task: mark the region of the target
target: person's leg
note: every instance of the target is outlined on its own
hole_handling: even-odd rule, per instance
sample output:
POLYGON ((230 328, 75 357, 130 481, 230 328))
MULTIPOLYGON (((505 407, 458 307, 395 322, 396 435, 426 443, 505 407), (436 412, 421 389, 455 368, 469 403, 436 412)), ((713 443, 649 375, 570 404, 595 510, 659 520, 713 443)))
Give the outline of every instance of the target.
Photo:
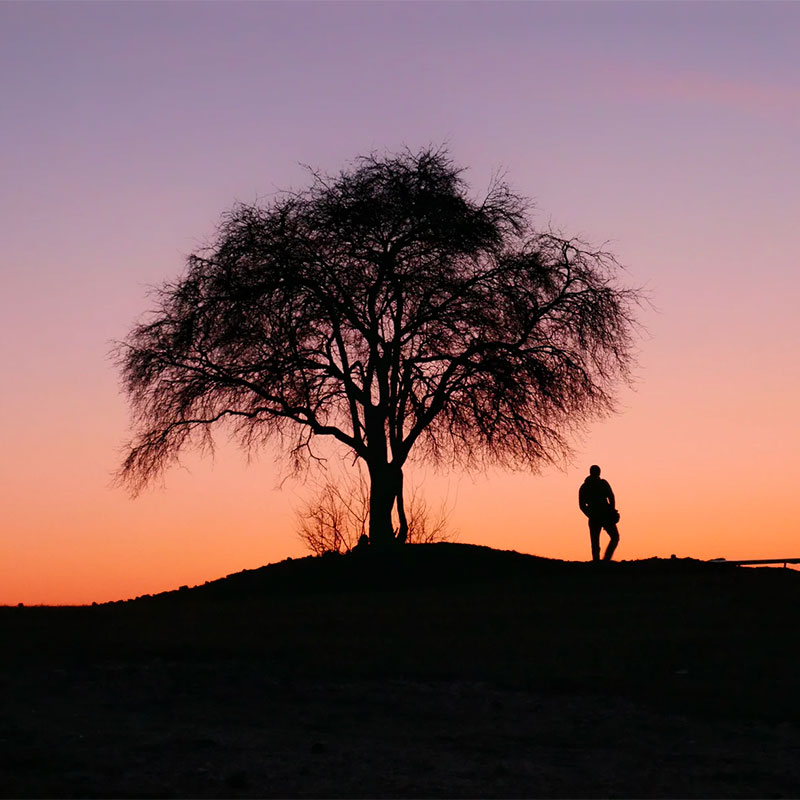
POLYGON ((604 560, 611 560, 618 544, 619 544, 620 537, 616 523, 609 523, 604 526, 610 538, 609 542, 604 555, 604 560))
POLYGON ((591 545, 592 557, 592 561, 600 561, 600 543, 599 539, 603 523, 589 519, 589 529, 591 545))

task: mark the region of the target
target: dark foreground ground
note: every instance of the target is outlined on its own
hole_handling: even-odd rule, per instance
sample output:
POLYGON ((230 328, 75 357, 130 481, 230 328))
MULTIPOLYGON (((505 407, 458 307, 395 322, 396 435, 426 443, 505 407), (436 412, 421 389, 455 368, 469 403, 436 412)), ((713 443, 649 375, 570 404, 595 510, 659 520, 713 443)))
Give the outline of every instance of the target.
POLYGON ((94 608, 0 608, 0 795, 10 797, 800 797, 799 574, 788 570, 757 570, 683 560, 626 562, 607 566, 549 561, 465 545, 408 546, 393 556, 302 559, 239 574, 203 587, 94 608))

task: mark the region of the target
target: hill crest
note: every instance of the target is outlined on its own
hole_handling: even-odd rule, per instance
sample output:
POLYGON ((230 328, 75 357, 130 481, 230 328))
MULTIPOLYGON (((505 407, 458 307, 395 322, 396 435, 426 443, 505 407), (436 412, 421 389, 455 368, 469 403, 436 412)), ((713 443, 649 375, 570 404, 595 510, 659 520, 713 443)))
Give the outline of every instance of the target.
POLYGON ((711 575, 751 572, 726 562, 711 562, 690 558, 662 558, 594 563, 546 558, 510 550, 500 550, 481 545, 461 543, 433 543, 401 546, 387 551, 375 550, 287 559, 251 569, 246 569, 193 587, 185 586, 152 595, 144 595, 120 602, 170 598, 220 599, 259 594, 292 594, 417 589, 492 583, 522 582, 548 576, 560 575, 566 578, 607 579, 614 575, 631 579, 659 574, 672 575, 691 573, 711 575))

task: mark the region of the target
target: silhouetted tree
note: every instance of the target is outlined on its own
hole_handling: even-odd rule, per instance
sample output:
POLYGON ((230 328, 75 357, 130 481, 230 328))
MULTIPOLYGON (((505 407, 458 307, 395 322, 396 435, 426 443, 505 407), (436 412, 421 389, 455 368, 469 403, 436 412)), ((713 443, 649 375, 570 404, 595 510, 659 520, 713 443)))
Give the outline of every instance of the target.
POLYGON ((131 406, 135 434, 119 476, 136 492, 190 444, 211 446, 211 426, 227 419, 244 448, 252 448, 277 435, 299 465, 309 456, 312 437, 332 437, 364 462, 370 479, 370 542, 405 541, 408 525, 403 503, 403 468, 411 455, 470 468, 482 462, 533 468, 567 453, 567 436, 578 424, 611 409, 613 385, 628 374, 637 292, 618 286, 616 259, 577 240, 532 230, 525 201, 498 178, 481 201, 470 199, 460 170, 443 150, 427 150, 361 158, 334 178, 314 172, 310 188, 278 196, 266 205, 238 204, 224 216, 212 245, 189 257, 186 275, 158 290, 158 306, 149 319, 135 327, 117 352, 131 406), (391 525, 396 503, 400 529, 391 525))

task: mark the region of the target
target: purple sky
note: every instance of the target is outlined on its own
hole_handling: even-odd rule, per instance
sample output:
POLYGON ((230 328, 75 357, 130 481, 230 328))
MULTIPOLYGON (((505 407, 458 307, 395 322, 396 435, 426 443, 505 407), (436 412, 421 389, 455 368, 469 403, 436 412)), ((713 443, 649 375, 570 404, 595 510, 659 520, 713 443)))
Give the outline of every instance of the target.
POLYGON ((647 288, 656 309, 644 311, 638 390, 621 392, 622 415, 592 428, 567 472, 549 471, 542 477, 493 475, 457 489, 443 477, 430 481, 434 491, 448 491, 462 539, 559 557, 586 558, 588 543, 573 495, 590 462, 599 461, 617 490, 624 515, 620 558, 668 554, 739 557, 800 556, 795 514, 800 444, 796 407, 800 386, 798 233, 800 146, 800 3, 61 3, 0 3, 0 226, 0 345, 3 521, 0 531, 0 602, 103 599, 190 583, 303 552, 292 531, 291 506, 299 487, 277 491, 272 455, 249 467, 224 449, 216 465, 192 460, 192 474, 169 473, 165 486, 136 501, 107 486, 126 433, 127 413, 107 351, 149 305, 145 287, 179 275, 184 256, 203 242, 235 198, 247 201, 306 182, 301 162, 333 172, 361 152, 446 142, 478 194, 497 170, 536 203, 536 220, 609 245, 630 269, 629 281, 647 288))

